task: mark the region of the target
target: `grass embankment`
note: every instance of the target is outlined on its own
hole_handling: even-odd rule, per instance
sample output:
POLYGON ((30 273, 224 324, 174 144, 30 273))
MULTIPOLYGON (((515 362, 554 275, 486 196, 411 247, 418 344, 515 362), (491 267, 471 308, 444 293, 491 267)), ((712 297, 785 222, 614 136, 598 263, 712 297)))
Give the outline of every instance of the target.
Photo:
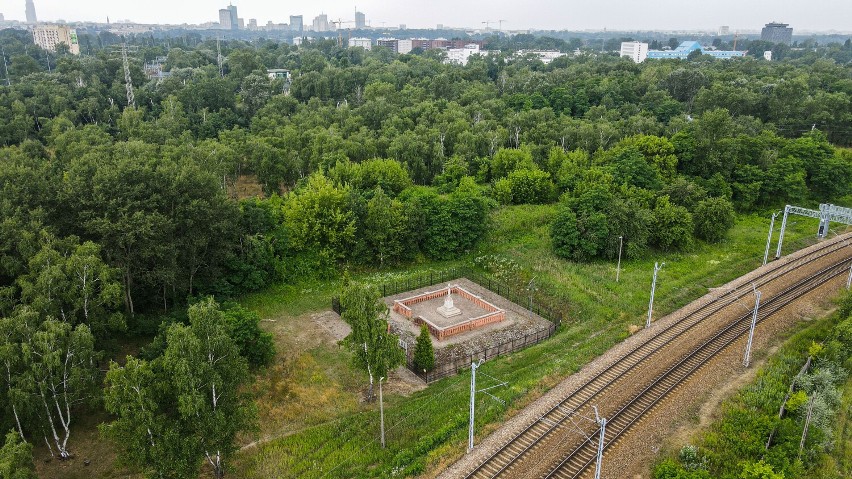
MULTIPOLYGON (((387 449, 380 448, 378 406, 358 403, 363 377, 348 368, 348 354, 334 344, 324 343, 292 352, 294 330, 314 327, 309 313, 326 307, 336 284, 318 283, 302 287, 278 287, 246 299, 245 304, 276 320, 281 357, 304 356, 307 369, 298 364, 287 370, 272 368, 260 378, 259 385, 281 380, 290 385, 281 389, 258 387, 262 432, 285 431, 288 435, 267 441, 241 452, 235 464, 239 477, 371 477, 412 475, 437 468, 463 455, 467 435, 469 374, 448 378, 408 397, 392 394, 385 397, 387 449), (332 396, 340 400, 322 401, 312 395, 321 390, 320 398, 332 396), (290 394, 291 390, 308 385, 303 394, 290 394), (283 415, 268 414, 275 406, 283 415), (298 414, 282 412, 296 406, 298 414)), ((615 262, 576 264, 556 258, 550 251, 548 228, 556 209, 552 206, 518 206, 495 211, 491 231, 479 250, 466 259, 502 278, 527 281, 535 276, 535 285, 562 305, 573 321, 550 340, 513 355, 485 363, 477 380, 484 387, 503 380, 509 385, 489 391, 505 401, 505 405, 483 394, 477 400, 477 439, 482 438, 520 408, 627 336, 629 326, 644 324, 653 261, 666 261, 658 282, 655 317, 659 317, 706 293, 708 287, 718 286, 761 265, 769 220, 753 216, 741 216, 726 241, 715 245, 698 244, 690 253, 649 254, 646 258, 622 261, 621 282, 615 283, 615 262)), ((801 246, 816 232, 816 221, 799 220, 788 226, 785 252, 801 246)), ((377 276, 355 275, 357 279, 375 281, 377 276)))
POLYGON ((852 381, 841 365, 849 360, 842 351, 850 346, 837 342, 837 328, 843 319, 836 313, 820 320, 801 324, 757 373, 754 380, 721 405, 720 417, 697 435, 694 441, 700 448, 666 452, 663 461, 655 467, 653 478, 662 479, 689 479, 759 477, 752 472, 761 468, 768 477, 823 479, 849 477, 852 472, 852 434, 849 415, 852 411, 852 381), (803 451, 799 451, 809 399, 816 403, 803 451), (807 373, 797 376, 810 355, 813 360, 807 373), (845 386, 844 399, 835 410, 833 404, 845 386), (796 392, 784 403, 795 377, 796 392), (787 405, 783 418, 777 417, 782 404, 787 405), (772 439, 767 448, 767 441, 771 434, 772 439))

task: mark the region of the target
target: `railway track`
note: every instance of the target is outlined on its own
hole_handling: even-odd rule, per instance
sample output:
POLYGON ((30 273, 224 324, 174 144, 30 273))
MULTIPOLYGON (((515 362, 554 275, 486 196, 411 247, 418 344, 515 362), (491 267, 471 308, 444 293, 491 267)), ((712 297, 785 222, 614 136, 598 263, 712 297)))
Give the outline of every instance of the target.
MULTIPOLYGON (((542 442, 558 429, 564 428, 574 413, 590 403, 593 399, 602 395, 616 383, 647 362, 653 356, 704 321, 720 311, 752 293, 751 285, 761 287, 778 279, 791 271, 807 266, 847 246, 844 240, 826 243, 802 258, 771 268, 753 282, 724 292, 713 300, 696 309, 655 337, 624 355, 603 371, 554 406, 538 420, 521 432, 465 477, 470 478, 494 478, 511 471, 518 462, 541 446, 542 442)), ((780 295, 775 295, 764 307, 764 311, 770 311, 771 305, 779 300, 780 295)), ((807 278, 812 279, 826 271, 824 270, 807 278)), ((618 424, 613 423, 612 428, 617 428, 618 424)), ((830 268, 839 268, 839 263, 830 268)), ((612 435, 608 430, 607 437, 612 435)))
MULTIPOLYGON (((751 312, 732 322, 725 328, 659 376, 637 396, 626 404, 608 419, 604 437, 605 448, 613 443, 671 391, 685 381, 715 356, 749 331, 751 312)), ((758 324, 824 282, 848 272, 848 262, 844 261, 824 269, 814 275, 796 283, 774 297, 759 309, 758 324)), ((579 477, 596 458, 598 429, 592 437, 576 448, 545 476, 546 478, 573 479, 579 477)))

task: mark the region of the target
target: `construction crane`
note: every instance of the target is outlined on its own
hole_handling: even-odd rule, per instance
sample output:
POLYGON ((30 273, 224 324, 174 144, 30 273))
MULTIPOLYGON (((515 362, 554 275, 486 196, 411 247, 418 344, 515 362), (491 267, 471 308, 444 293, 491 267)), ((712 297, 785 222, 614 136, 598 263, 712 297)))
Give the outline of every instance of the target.
MULTIPOLYGON (((345 24, 350 25, 356 23, 353 21, 342 21, 340 18, 336 21, 332 21, 333 24, 335 24, 338 31, 338 46, 341 47, 343 46, 342 39, 342 35, 341 26, 345 24)), ((351 28, 347 28, 348 36, 348 40, 351 39, 351 28)))
POLYGON ((480 23, 487 25, 486 26, 486 30, 490 30, 490 24, 495 23, 492 21, 484 21, 480 23))
POLYGON ((498 30, 502 32, 502 23, 506 22, 506 20, 498 20, 498 30))
POLYGON ((737 44, 739 33, 737 32, 735 32, 732 51, 736 51, 737 44))

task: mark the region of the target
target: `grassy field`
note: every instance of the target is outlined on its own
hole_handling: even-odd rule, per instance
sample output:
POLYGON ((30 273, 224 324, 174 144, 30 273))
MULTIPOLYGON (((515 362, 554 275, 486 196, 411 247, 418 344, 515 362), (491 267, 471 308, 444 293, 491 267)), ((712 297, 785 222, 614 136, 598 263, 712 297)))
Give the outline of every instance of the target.
MULTIPOLYGON (((387 449, 380 448, 378 405, 359 402, 364 379, 350 369, 347 352, 332 344, 305 346, 293 341, 299 328, 312 328, 311 313, 326 308, 337 284, 319 282, 305 285, 276 287, 246 299, 245 305, 256 309, 266 318, 274 318, 282 358, 300 357, 287 371, 271 368, 258 378, 261 386, 286 377, 287 387, 258 387, 257 396, 262 412, 262 442, 241 452, 235 460, 236 475, 251 478, 300 477, 400 477, 432 472, 461 456, 465 449, 468 416, 469 374, 463 374, 434 383, 424 390, 407 396, 392 393, 385 398, 387 449), (290 390, 310 384, 304 395, 288 395, 290 390), (287 413, 290 404, 301 404, 298 414, 287 413), (315 401, 316 390, 333 400, 315 401), (281 414, 263 414, 264 408, 281 410, 281 414), (283 436, 275 438, 273 431, 281 431, 283 436)), ((550 253, 547 226, 556 210, 551 206, 518 206, 495 211, 490 235, 478 250, 463 260, 517 285, 534 277, 537 287, 565 309, 572 321, 550 340, 516 354, 485 363, 477 380, 484 386, 504 381, 508 385, 491 391, 506 404, 484 395, 477 400, 477 439, 485 436, 514 412, 535 399, 559 381, 628 336, 630 326, 643 324, 654 261, 666 261, 658 282, 655 317, 659 317, 706 293, 708 287, 718 286, 761 265, 769 220, 755 216, 740 216, 727 241, 716 245, 698 244, 688 253, 653 254, 623 263, 620 283, 615 283, 615 262, 577 264, 558 259, 550 253)), ((785 252, 803 246, 815 233, 816 221, 801 218, 788 225, 785 252)), ((374 282, 398 276, 401 272, 368 275, 355 273, 354 278, 374 282)), ((411 270, 437 269, 452 265, 422 265, 411 270)))

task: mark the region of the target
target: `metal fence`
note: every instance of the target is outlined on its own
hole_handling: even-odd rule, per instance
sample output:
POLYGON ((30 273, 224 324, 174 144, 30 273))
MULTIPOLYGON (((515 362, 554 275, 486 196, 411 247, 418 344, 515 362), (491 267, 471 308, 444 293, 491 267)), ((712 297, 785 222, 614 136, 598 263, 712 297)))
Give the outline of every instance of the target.
MULTIPOLYGON (((441 271, 432 271, 415 274, 399 280, 390 281, 377 286, 384 297, 451 281, 455 279, 465 278, 494 293, 516 304, 551 322, 547 327, 524 336, 501 343, 464 356, 436 363, 435 367, 431 372, 415 371, 413 364, 413 348, 409 348, 406 352, 408 368, 428 383, 455 374, 460 370, 470 367, 472 361, 482 359, 486 360, 517 351, 538 343, 552 336, 563 320, 563 312, 552 305, 552 300, 535 290, 531 291, 522 286, 513 286, 497 280, 488 275, 466 268, 454 268, 441 271)), ((339 297, 332 297, 332 308, 336 313, 341 314, 339 297)))
POLYGON ((407 349, 407 368, 413 372, 428 383, 456 374, 461 370, 471 367, 472 362, 482 359, 487 360, 503 355, 512 353, 538 343, 551 337, 556 331, 557 325, 551 322, 546 328, 525 335, 463 356, 440 362, 436 360, 436 364, 432 372, 416 371, 413 364, 413 348, 407 349))

